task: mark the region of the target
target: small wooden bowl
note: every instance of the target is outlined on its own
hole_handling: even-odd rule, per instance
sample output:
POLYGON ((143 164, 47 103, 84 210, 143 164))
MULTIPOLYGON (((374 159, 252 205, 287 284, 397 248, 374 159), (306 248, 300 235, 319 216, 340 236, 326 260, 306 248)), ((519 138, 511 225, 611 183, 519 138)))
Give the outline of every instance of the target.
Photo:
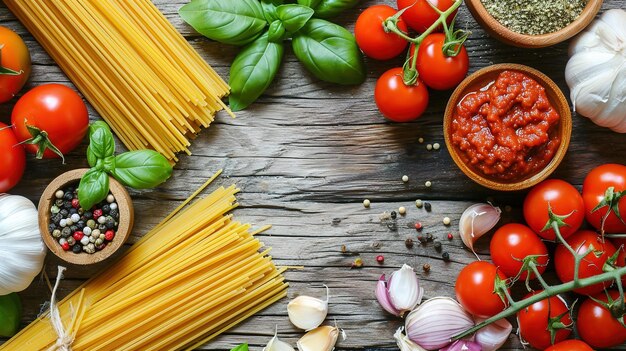
POLYGON ((551 46, 564 41, 572 37, 589 25, 601 8, 603 0, 589 0, 586 6, 577 19, 564 28, 558 31, 541 35, 528 35, 515 32, 503 25, 492 16, 486 9, 480 0, 466 0, 465 2, 472 15, 479 24, 493 37, 507 44, 524 48, 538 48, 551 46))
POLYGON ((53 180, 46 188, 43 193, 39 202, 38 209, 39 225, 42 238, 49 250, 58 257, 67 262, 80 265, 88 265, 102 261, 108 258, 122 246, 128 238, 132 229, 134 220, 134 212, 131 198, 124 186, 114 179, 110 177, 109 182, 110 191, 115 198, 118 205, 119 214, 118 227, 115 237, 104 249, 92 254, 82 253, 76 254, 71 251, 64 251, 49 231, 48 227, 51 215, 50 209, 55 199, 55 192, 73 183, 77 185, 81 178, 89 169, 76 169, 62 174, 53 180))
POLYGON ((524 65, 514 64, 496 64, 479 70, 468 77, 456 88, 449 100, 444 114, 444 135, 447 148, 457 166, 470 178, 479 184, 488 188, 500 191, 513 191, 522 190, 534 186, 545 179, 554 172, 563 159, 569 147, 572 129, 572 118, 568 102, 559 87, 548 77, 539 71, 524 65), (477 172, 464 162, 450 138, 452 122, 456 107, 466 94, 496 79, 499 73, 506 70, 522 72, 532 78, 545 88, 546 93, 552 105, 558 112, 560 116, 560 121, 558 126, 561 143, 551 161, 539 172, 519 181, 509 182, 498 181, 488 178, 477 172))

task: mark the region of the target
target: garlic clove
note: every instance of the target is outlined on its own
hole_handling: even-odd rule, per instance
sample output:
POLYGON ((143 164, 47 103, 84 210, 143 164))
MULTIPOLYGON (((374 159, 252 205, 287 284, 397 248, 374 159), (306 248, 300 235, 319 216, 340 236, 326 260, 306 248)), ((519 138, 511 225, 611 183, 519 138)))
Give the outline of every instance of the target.
POLYGON ((457 340, 448 346, 440 349, 439 351, 484 351, 481 347, 481 345, 475 342, 468 340, 457 340))
POLYGON ((463 213, 459 221, 459 233, 464 244, 478 257, 474 249, 474 245, 475 241, 495 227, 500 220, 501 210, 493 205, 484 203, 478 203, 467 208, 463 213))
POLYGON ((396 332, 394 335, 397 345, 400 349, 400 351, 427 351, 412 341, 404 334, 401 332, 405 329, 401 326, 396 332))
POLYGON ((298 296, 289 303, 287 308, 289 319, 295 326, 306 331, 314 329, 320 326, 326 318, 328 311, 329 290, 326 285, 327 293, 326 300, 322 300, 308 296, 298 296))
MULTIPOLYGON (((340 331, 339 327, 326 326, 322 326, 308 332, 298 340, 297 345, 299 351, 332 351, 336 344, 340 331)), ((345 333, 341 331, 343 340, 345 338, 345 333)))
POLYGON ((459 303, 452 299, 447 297, 435 297, 424 302, 418 307, 407 315, 405 322, 406 333, 409 339, 427 350, 438 349, 449 345, 452 337, 474 326, 474 322, 472 318, 462 307, 459 303))
MULTIPOLYGON (((481 345, 483 351, 496 351, 506 342, 512 330, 512 325, 507 319, 501 319, 479 330, 475 335, 475 341, 481 345)), ((476 324, 481 322, 485 319, 477 319, 476 324)))
POLYGON ((292 346, 285 342, 281 340, 277 337, 277 329, 276 332, 274 336, 263 349, 263 351, 295 351, 295 350, 292 346))
POLYGON ((388 312, 396 316, 401 316, 400 312, 394 307, 390 299, 386 280, 384 273, 378 281, 377 286, 375 291, 375 295, 380 305, 388 312))
POLYGON ((397 310, 402 314, 415 308, 421 301, 424 292, 423 288, 419 286, 419 282, 417 276, 412 267, 405 264, 400 270, 394 272, 391 276, 388 283, 389 287, 389 295, 390 301, 396 310, 397 310))

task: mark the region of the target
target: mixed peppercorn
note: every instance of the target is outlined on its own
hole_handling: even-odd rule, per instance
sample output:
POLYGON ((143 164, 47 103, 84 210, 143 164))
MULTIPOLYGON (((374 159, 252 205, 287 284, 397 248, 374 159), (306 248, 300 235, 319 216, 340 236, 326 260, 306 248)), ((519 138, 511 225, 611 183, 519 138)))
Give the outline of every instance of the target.
POLYGON ((114 238, 118 229, 119 209, 114 197, 110 192, 104 200, 87 211, 80 206, 77 194, 77 187, 68 186, 55 192, 55 200, 50 210, 49 232, 57 241, 63 250, 79 254, 83 252, 92 254, 105 248, 114 238))

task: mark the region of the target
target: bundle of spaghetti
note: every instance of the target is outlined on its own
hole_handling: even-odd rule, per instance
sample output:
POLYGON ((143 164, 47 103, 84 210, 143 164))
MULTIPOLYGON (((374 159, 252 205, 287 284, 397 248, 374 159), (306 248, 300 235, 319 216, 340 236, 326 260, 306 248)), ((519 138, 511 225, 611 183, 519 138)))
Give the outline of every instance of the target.
MULTIPOLYGON (((71 343, 71 350, 191 350, 210 340, 285 296, 287 287, 282 274, 285 270, 275 267, 267 250, 261 252, 263 245, 254 235, 258 232, 250 232, 250 225, 238 223, 228 212, 237 206, 234 194, 239 190, 233 186, 226 188, 221 187, 207 197, 197 201, 179 213, 157 226, 124 253, 121 258, 58 303, 62 323, 76 336, 71 343)), ((3 345, 0 350, 54 350, 58 338, 48 318, 44 314, 3 345)))
POLYGON ((160 152, 171 160, 177 160, 175 153, 183 151, 188 152, 189 140, 203 127, 208 127, 217 111, 226 108, 221 99, 229 93, 229 87, 176 30, 149 0, 71 0, 57 1, 5 0, 3 1, 28 29, 101 115, 107 121, 123 143, 131 150, 151 148, 160 152))

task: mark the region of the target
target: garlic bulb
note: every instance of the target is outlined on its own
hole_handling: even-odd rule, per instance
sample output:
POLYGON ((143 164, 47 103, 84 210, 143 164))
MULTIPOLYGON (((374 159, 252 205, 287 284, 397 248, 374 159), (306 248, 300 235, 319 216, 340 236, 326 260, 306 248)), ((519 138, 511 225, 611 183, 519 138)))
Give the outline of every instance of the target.
POLYGON ((6 194, 0 194, 0 258, 0 295, 5 295, 14 292, 18 292, 27 288, 37 274, 41 271, 46 252, 46 248, 41 238, 38 223, 38 212, 32 202, 24 197, 6 194))
POLYGON ((326 318, 328 312, 329 288, 325 285, 327 295, 325 300, 318 299, 313 297, 301 295, 290 301, 287 308, 289 319, 295 326, 306 331, 314 329, 320 326, 326 318))
POLYGON ((295 351, 293 347, 287 343, 283 341, 280 340, 277 336, 277 330, 274 336, 263 349, 263 351, 295 351))
POLYGON ((613 9, 607 11, 597 20, 592 23, 586 31, 573 40, 570 46, 570 53, 571 57, 566 67, 565 75, 567 83, 571 91, 571 99, 574 105, 574 110, 580 114, 589 118, 598 125, 609 128, 620 133, 626 133, 626 11, 619 9, 613 9))
POLYGON ((308 332, 298 340, 297 345, 299 351, 332 351, 336 344, 340 331, 342 335, 342 339, 345 339, 345 333, 337 327, 327 326, 322 326, 308 332))
POLYGON ((478 257, 474 249, 474 245, 475 241, 488 232, 499 222, 501 213, 500 209, 490 204, 482 203, 478 203, 467 208, 463 213, 459 221, 459 234, 464 244, 478 257))
POLYGON ((400 327, 396 332, 393 337, 396 339, 397 346, 399 347, 400 351, 427 351, 412 341, 404 334, 402 332, 404 328, 400 327))
POLYGON ((406 319, 405 324, 406 333, 410 340, 428 350, 438 349, 450 345, 452 337, 474 326, 474 322, 472 318, 462 307, 459 303, 452 299, 447 297, 435 297, 424 302, 416 309, 409 313, 406 319))
MULTIPOLYGON (((496 351, 506 342, 512 330, 512 326, 510 322, 504 318, 488 325, 476 332, 475 337, 475 341, 482 347, 482 351, 496 351)), ((477 324, 483 321, 485 319, 476 319, 477 324)))
POLYGON ((456 341, 449 345, 445 347, 440 349, 439 351, 484 351, 481 346, 477 343, 469 340, 456 340, 456 341))
POLYGON ((378 282, 375 292, 377 299, 383 308, 388 312, 397 316, 401 316, 405 313, 411 310, 421 302, 424 291, 423 287, 419 287, 419 282, 413 268, 405 264, 400 270, 393 272, 388 281, 385 280, 385 275, 382 275, 378 282))

